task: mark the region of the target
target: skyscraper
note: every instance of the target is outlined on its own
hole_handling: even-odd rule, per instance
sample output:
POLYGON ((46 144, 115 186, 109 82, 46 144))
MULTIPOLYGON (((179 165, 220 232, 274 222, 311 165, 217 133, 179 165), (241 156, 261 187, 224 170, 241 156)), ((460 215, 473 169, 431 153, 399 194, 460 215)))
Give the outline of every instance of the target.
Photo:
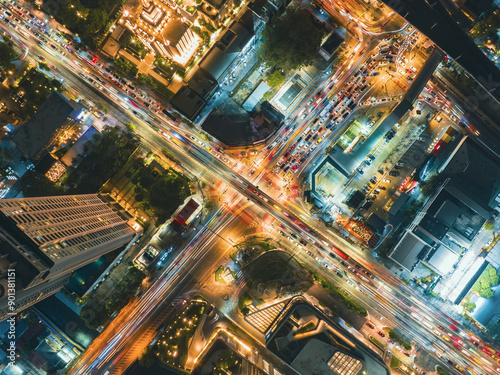
POLYGON ((18 312, 53 294, 62 288, 72 272, 105 254, 127 244, 142 232, 142 228, 115 202, 109 196, 97 194, 14 199, 0 200, 0 322, 8 317, 9 312, 18 312), (14 310, 9 310, 9 299, 14 301, 14 310))

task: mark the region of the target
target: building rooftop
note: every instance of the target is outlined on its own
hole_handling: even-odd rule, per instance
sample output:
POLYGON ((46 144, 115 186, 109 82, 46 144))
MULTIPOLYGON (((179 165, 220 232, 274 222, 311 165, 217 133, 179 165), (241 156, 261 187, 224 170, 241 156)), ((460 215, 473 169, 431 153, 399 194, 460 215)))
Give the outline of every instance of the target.
POLYGON ((240 54, 248 43, 252 40, 253 34, 239 22, 234 22, 226 31, 217 42, 205 56, 199 64, 199 66, 212 75, 216 80, 220 79, 222 75, 226 70, 240 54))
POLYGON ((406 232, 391 252, 390 257, 399 264, 411 272, 420 260, 423 259, 425 255, 429 249, 428 245, 412 232, 406 232))
POLYGON ((453 266, 459 258, 459 255, 454 252, 445 246, 441 244, 429 257, 425 263, 435 269, 438 273, 442 275, 446 275, 451 270, 453 266))
POLYGON ((13 141, 28 157, 33 159, 38 157, 43 148, 51 142, 51 140, 60 128, 65 125, 68 119, 76 119, 81 110, 79 106, 75 103, 73 104, 61 94, 55 90, 40 107, 34 115, 23 125, 19 129, 13 137, 13 141))
POLYGON ((489 218, 492 210, 497 204, 495 200, 500 192, 500 159, 488 150, 476 143, 476 141, 469 137, 465 137, 445 164, 439 171, 452 178, 447 187, 447 190, 484 217, 489 218))
POLYGON ((251 112, 260 101, 263 97, 264 95, 270 88, 266 82, 265 81, 261 81, 257 87, 256 87, 252 93, 245 101, 242 106, 246 110, 250 112, 251 112))
POLYGON ((203 108, 205 106, 206 102, 192 90, 188 86, 183 86, 174 96, 171 101, 172 106, 190 120, 194 120, 199 114, 203 108))
POLYGON ((218 88, 218 82, 208 73, 199 67, 195 67, 193 73, 190 77, 187 82, 188 87, 198 95, 204 100, 208 100, 212 95, 214 91, 218 88))
POLYGON ((187 23, 183 22, 178 18, 173 18, 168 21, 166 25, 163 29, 162 36, 172 44, 177 44, 180 40, 189 27, 187 23))

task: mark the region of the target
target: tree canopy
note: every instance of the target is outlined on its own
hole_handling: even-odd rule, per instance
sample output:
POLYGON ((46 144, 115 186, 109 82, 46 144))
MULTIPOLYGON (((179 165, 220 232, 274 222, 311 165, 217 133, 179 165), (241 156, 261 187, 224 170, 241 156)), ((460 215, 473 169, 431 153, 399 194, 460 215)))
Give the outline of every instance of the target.
POLYGON ((13 46, 12 42, 8 41, 9 42, 0 41, 0 67, 4 69, 8 69, 11 68, 12 64, 11 62, 17 58, 17 55, 13 48, 13 46))
POLYGON ((312 15, 307 10, 301 9, 294 12, 288 11, 277 18, 273 18, 265 27, 262 34, 263 40, 260 45, 259 52, 259 56, 267 65, 286 70, 291 70, 300 68, 311 64, 317 55, 324 32, 321 28, 315 25, 312 19, 312 15))
POLYGON ((422 195, 426 196, 430 196, 439 185, 444 181, 445 177, 443 174, 439 174, 435 173, 425 182, 421 189, 421 191, 422 195))
POLYGON ((285 77, 283 73, 281 71, 277 70, 275 70, 275 71, 268 75, 267 80, 268 85, 272 88, 274 88, 280 85, 284 82, 285 77))
POLYGON ((484 229, 489 231, 493 231, 495 229, 495 225, 494 224, 492 221, 486 221, 484 225, 484 229))
POLYGON ((491 288, 499 284, 499 276, 495 268, 493 268, 490 264, 486 269, 481 275, 480 277, 472 287, 472 291, 477 292, 481 297, 486 298, 492 298, 494 294, 491 288))
POLYGON ((87 154, 77 166, 73 166, 69 169, 66 184, 72 193, 82 194, 87 193, 95 193, 108 179, 112 177, 124 166, 128 159, 136 148, 138 143, 128 132, 120 133, 117 127, 105 127, 103 131, 89 143, 83 146, 89 150, 87 154))

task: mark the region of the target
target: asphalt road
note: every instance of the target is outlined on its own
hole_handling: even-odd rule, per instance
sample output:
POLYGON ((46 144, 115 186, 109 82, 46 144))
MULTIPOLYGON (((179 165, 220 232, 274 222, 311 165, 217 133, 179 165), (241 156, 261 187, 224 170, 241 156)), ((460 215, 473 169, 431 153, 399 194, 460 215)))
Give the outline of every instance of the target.
MULTIPOLYGON (((189 130, 183 126, 166 121, 154 113, 142 111, 140 115, 145 121, 149 118, 170 133, 176 155, 184 155, 183 159, 192 170, 206 170, 216 175, 238 193, 287 226, 287 228, 306 240, 326 259, 332 245, 338 246, 351 256, 351 265, 355 262, 363 265, 375 275, 375 280, 365 281, 359 277, 358 282, 366 291, 352 294, 357 298, 375 309, 382 309, 390 313, 397 312, 395 317, 408 325, 408 329, 417 340, 425 345, 430 345, 433 329, 437 324, 452 321, 420 297, 411 289, 402 284, 385 270, 372 266, 377 264, 370 254, 366 254, 326 230, 306 212, 297 207, 285 206, 271 196, 260 190, 231 168, 233 161, 223 162, 198 141, 191 141, 183 135, 189 130), (424 319, 428 319, 429 327, 423 324, 424 319)), ((103 373, 113 366, 113 362, 119 361, 130 338, 150 328, 148 323, 155 318, 160 305, 156 302, 180 294, 175 285, 191 285, 187 280, 193 268, 197 270, 195 276, 206 274, 209 269, 195 267, 210 267, 210 258, 205 259, 207 246, 221 240, 211 232, 226 228, 234 218, 229 214, 218 220, 216 227, 209 231, 202 227, 193 241, 183 251, 180 258, 166 269, 164 273, 140 298, 118 336, 112 332, 109 339, 93 355, 89 354, 89 360, 74 369, 71 373, 103 373)), ((79 87, 84 86, 77 73, 81 71, 79 63, 73 59, 64 60, 59 56, 52 57, 53 52, 44 50, 29 51, 32 57, 33 52, 43 54, 71 86, 79 87)), ((110 106, 119 121, 123 118, 122 111, 132 111, 125 101, 117 97, 116 90, 96 90, 85 83, 87 87, 79 90, 82 96, 90 95, 89 100, 98 92, 104 93, 103 98, 110 106)), ((136 116, 140 134, 147 143, 158 146, 157 139, 159 135, 147 130, 148 126, 136 116)), ((85 67, 90 70, 98 74, 93 67, 85 67)), ((191 130, 189 134, 198 134, 191 130)), ((352 67, 357 62, 352 61, 352 67)))

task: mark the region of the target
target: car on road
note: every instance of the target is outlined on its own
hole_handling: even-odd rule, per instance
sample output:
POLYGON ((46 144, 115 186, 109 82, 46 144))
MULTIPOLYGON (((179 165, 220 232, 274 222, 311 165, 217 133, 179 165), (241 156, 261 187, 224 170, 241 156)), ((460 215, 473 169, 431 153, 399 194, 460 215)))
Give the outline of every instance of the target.
POLYGON ((488 355, 491 356, 492 354, 487 348, 483 347, 481 350, 488 355))
POLYGON ((444 335, 442 336, 443 340, 444 340, 448 342, 451 342, 451 340, 448 336, 444 335))
POLYGON ((40 61, 45 62, 46 60, 43 56, 39 55, 38 56, 39 60, 42 60, 40 61))
POLYGON ((385 334, 381 331, 377 331, 377 334, 381 337, 385 337, 385 334))
POLYGON ((366 322, 365 325, 371 329, 374 329, 374 325, 369 322, 366 322))

